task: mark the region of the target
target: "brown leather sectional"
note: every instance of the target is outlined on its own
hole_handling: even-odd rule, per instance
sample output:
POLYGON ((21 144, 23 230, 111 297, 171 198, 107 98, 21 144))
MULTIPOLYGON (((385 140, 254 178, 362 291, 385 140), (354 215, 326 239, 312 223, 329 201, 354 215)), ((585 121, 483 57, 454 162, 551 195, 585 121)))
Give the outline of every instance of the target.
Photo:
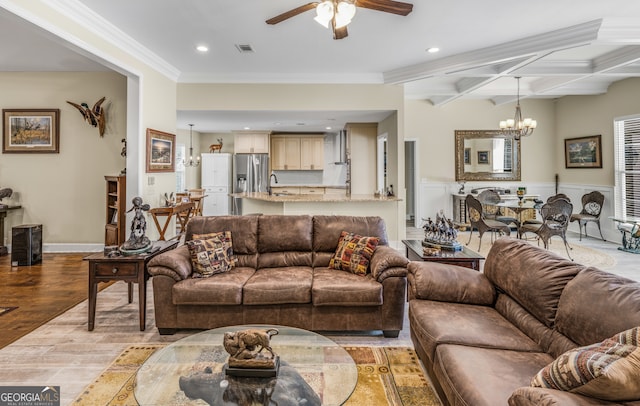
MULTIPOLYGON (((582 266, 522 241, 511 238, 503 238, 496 241, 486 259, 483 273, 460 267, 429 262, 412 262, 408 265, 410 334, 417 352, 445 404, 482 406, 511 405, 607 405, 614 403, 557 390, 530 387, 531 379, 538 371, 567 350, 601 341, 627 329, 640 325, 640 283, 593 268, 582 266)), ((640 400, 623 404, 640 406, 640 400)))
POLYGON ((384 221, 378 217, 288 215, 228 216, 195 217, 187 224, 186 239, 190 240, 194 234, 203 234, 231 230, 234 253, 238 256, 238 264, 229 272, 198 279, 191 277, 192 267, 187 245, 182 245, 149 261, 148 271, 152 275, 156 324, 161 334, 172 334, 178 329, 208 329, 239 324, 266 324, 283 325, 318 331, 359 331, 382 330, 386 337, 396 337, 403 326, 404 305, 406 301, 407 258, 389 246, 384 221), (342 231, 380 238, 380 244, 375 251, 370 263, 371 272, 364 277, 347 272, 327 268, 342 231))

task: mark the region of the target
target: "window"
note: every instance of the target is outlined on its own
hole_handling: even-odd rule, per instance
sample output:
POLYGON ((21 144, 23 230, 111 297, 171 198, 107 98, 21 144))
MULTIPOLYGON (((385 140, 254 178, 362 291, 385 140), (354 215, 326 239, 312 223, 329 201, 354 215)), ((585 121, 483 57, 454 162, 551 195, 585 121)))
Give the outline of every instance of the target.
POLYGON ((186 182, 185 167, 184 163, 185 159, 186 151, 185 145, 178 143, 176 151, 176 163, 175 167, 176 173, 176 191, 179 192, 186 190, 186 182))
POLYGON ((625 117, 614 120, 615 175, 615 215, 619 217, 629 216, 640 217, 640 116, 632 116, 630 117, 625 117))

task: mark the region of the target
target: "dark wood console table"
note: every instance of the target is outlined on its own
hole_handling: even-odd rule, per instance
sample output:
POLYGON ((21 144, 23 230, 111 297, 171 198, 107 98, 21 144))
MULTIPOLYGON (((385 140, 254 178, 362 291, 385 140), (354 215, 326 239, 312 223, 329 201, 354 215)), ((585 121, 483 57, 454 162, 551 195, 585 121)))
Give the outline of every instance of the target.
POLYGON ((178 243, 177 239, 173 241, 158 241, 153 243, 153 249, 159 248, 150 254, 146 253, 135 255, 110 257, 106 256, 102 253, 96 253, 83 258, 89 261, 89 280, 88 291, 89 301, 88 324, 88 331, 94 330, 98 284, 101 282, 114 281, 124 281, 128 283, 128 302, 132 303, 133 295, 132 284, 137 282, 139 293, 139 305, 140 331, 144 331, 146 322, 146 285, 149 275, 146 269, 147 262, 154 256, 174 248, 178 243))
POLYGON ((0 205, 0 256, 8 255, 8 250, 4 243, 4 221, 8 211, 19 209, 21 208, 21 205, 7 206, 9 205, 0 205))

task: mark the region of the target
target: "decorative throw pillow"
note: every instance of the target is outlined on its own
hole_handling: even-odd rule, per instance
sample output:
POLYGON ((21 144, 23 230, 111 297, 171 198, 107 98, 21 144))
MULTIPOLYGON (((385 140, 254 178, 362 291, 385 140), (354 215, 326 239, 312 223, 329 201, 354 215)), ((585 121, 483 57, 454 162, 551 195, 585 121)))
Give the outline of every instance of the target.
POLYGON ((235 266, 237 259, 233 252, 231 233, 229 230, 222 232, 201 235, 193 234, 193 240, 186 242, 191 258, 192 264, 194 269, 193 278, 205 278, 217 274, 227 272, 235 266))
POLYGON ((600 343, 574 349, 566 352, 544 368, 532 379, 531 386, 562 390, 610 401, 627 401, 640 399, 640 327, 636 327, 604 340, 600 343))
POLYGON ((340 270, 349 271, 357 275, 365 276, 367 272, 371 258, 379 242, 379 237, 365 237, 352 233, 346 231, 342 231, 336 251, 330 260, 329 268, 340 270))

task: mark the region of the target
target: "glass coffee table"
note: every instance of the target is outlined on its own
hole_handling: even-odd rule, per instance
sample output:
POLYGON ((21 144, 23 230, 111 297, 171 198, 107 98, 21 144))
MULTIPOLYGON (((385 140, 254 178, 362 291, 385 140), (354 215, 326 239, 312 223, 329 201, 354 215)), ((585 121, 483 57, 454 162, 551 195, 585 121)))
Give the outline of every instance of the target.
POLYGON ((313 332, 291 327, 264 325, 241 325, 220 328, 202 332, 180 340, 157 351, 141 366, 136 376, 135 397, 140 405, 249 405, 256 404, 301 405, 340 405, 348 399, 357 384, 357 368, 351 356, 341 347, 331 340, 313 332), (250 328, 266 329, 277 328, 280 334, 271 337, 271 346, 280 359, 280 369, 276 378, 252 378, 227 376, 223 370, 229 356, 222 346, 224 333, 250 328))

